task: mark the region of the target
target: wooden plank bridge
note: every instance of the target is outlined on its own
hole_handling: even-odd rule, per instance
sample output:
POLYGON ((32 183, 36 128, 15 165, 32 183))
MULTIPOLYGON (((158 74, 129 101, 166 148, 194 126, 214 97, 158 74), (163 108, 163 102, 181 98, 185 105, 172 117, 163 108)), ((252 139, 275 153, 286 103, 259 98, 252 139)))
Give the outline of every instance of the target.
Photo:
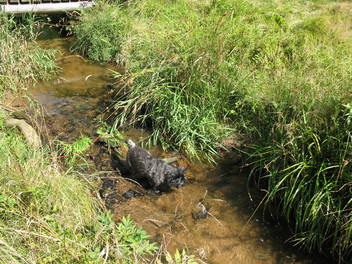
POLYGON ((0 0, 0 9, 6 13, 12 14, 35 13, 57 13, 68 12, 72 11, 91 7, 95 4, 93 0, 0 0))

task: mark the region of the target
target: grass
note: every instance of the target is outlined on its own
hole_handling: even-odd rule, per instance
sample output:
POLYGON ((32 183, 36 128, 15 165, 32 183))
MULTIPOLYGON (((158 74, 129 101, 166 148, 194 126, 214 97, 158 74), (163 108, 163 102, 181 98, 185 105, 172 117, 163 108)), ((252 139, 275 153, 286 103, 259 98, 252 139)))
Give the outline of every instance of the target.
POLYGON ((188 1, 166 2, 158 0, 147 0, 120 5, 106 5, 102 0, 98 7, 84 13, 80 18, 79 27, 73 29, 83 47, 82 51, 89 55, 85 49, 96 51, 100 49, 101 45, 94 45, 95 37, 83 45, 90 33, 90 23, 97 25, 118 25, 114 32, 119 35, 119 41, 115 42, 116 37, 106 43, 106 38, 99 38, 104 45, 102 55, 111 45, 120 51, 111 60, 125 63, 128 74, 121 80, 130 90, 128 96, 117 102, 115 107, 117 111, 116 128, 127 121, 137 122, 152 127, 153 134, 150 141, 173 144, 177 149, 181 148, 191 155, 201 159, 204 154, 208 160, 221 148, 222 139, 230 134, 233 127, 239 129, 244 126, 248 127, 249 112, 262 111, 266 102, 278 104, 282 107, 328 112, 330 105, 338 104, 340 97, 334 92, 337 88, 341 94, 348 94, 348 80, 351 75, 349 45, 343 42, 346 32, 342 30, 350 21, 347 11, 331 4, 321 7, 326 2, 305 4, 296 1, 292 6, 283 3, 278 5, 271 1, 260 5, 256 2, 230 0, 216 1, 188 1), (110 13, 120 14, 113 18, 110 13), (241 122, 244 115, 247 122, 241 122))
POLYGON ((0 82, 2 88, 1 92, 11 92, 21 94, 25 94, 29 86, 39 81, 50 79, 53 74, 57 74, 59 69, 55 61, 55 59, 58 54, 55 50, 44 50, 34 43, 34 41, 39 31, 39 21, 29 16, 21 18, 24 24, 22 26, 18 26, 18 20, 8 17, 4 14, 0 12, 0 36, 2 40, 0 47, 0 60, 1 64, 0 71, 0 82))
POLYGON ((268 191, 268 198, 265 205, 278 217, 283 217, 289 224, 294 235, 291 239, 294 243, 309 250, 316 249, 324 253, 326 248, 330 249, 329 253, 336 259, 347 260, 351 254, 352 241, 350 236, 352 228, 351 221, 352 199, 350 188, 352 181, 349 165, 351 158, 351 140, 350 127, 342 113, 346 113, 346 109, 340 109, 340 114, 330 120, 326 120, 318 126, 313 127, 309 125, 309 117, 315 120, 316 116, 305 115, 306 121, 287 123, 283 121, 277 124, 271 141, 264 144, 254 146, 255 151, 250 158, 253 162, 251 176, 257 183, 261 187, 268 191))
MULTIPOLYGON (((122 62, 126 69, 126 74, 118 76, 119 89, 125 89, 125 94, 116 99, 115 109, 116 113, 115 128, 130 123, 153 128, 149 141, 173 147, 201 160, 214 161, 214 157, 223 146, 222 141, 235 132, 243 136, 251 147, 250 163, 252 167, 251 178, 269 192, 266 206, 277 209, 291 227, 294 242, 309 250, 319 249, 342 261, 351 257, 351 197, 349 191, 351 185, 350 154, 352 63, 351 27, 352 19, 349 2, 323 0, 311 1, 264 1, 251 0, 187 1, 142 0, 110 5, 102 0, 97 8, 81 14, 79 30, 85 29, 86 20, 98 22, 105 13, 109 21, 104 23, 109 25, 118 24, 119 41, 110 42, 119 51, 111 61, 122 62), (109 16, 113 9, 121 15, 117 17, 109 16)), ((85 48, 96 50, 93 44, 85 48)))
POLYGON ((92 194, 98 187, 90 177, 84 179, 82 175, 63 172, 48 156, 49 151, 44 149, 34 150, 27 146, 22 137, 13 131, 3 131, 0 136, 1 147, 0 152, 8 155, 1 155, 0 163, 2 170, 0 193, 0 201, 1 205, 0 218, 1 239, 0 248, 3 263, 78 263, 89 262, 102 263, 106 261, 110 263, 129 263, 143 260, 142 255, 150 254, 157 248, 148 242, 148 235, 142 230, 134 225, 132 221, 127 218, 121 223, 115 224, 110 213, 105 208, 92 194))
MULTIPOLYGON (((110 4, 115 8, 105 5, 98 4, 98 6, 94 11, 96 15, 93 20, 89 15, 86 17, 80 17, 80 21, 72 24, 75 29, 75 34, 77 37, 72 47, 72 51, 79 51, 90 58, 100 62, 118 60, 118 56, 120 52, 121 33, 123 26, 121 19, 120 21, 121 14, 120 9, 115 7, 118 6, 114 3, 110 4), (96 10, 99 10, 97 14, 96 11, 96 10)), ((86 10, 87 14, 90 14, 91 9, 86 10)))

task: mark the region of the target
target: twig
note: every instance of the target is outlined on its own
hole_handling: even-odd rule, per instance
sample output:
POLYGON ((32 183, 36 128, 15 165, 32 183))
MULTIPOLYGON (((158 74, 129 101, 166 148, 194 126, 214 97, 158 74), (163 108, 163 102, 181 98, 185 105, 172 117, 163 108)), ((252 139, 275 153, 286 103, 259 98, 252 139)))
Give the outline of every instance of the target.
POLYGON ((0 108, 2 108, 6 110, 12 112, 14 112, 17 111, 8 107, 6 107, 2 105, 0 105, 0 108))
POLYGON ((247 225, 251 220, 252 218, 259 208, 264 201, 268 194, 268 191, 261 201, 253 213, 245 224, 240 232, 237 237, 238 238, 239 238, 247 225))
POLYGON ((224 226, 214 215, 209 212, 206 213, 208 214, 214 218, 221 226, 224 226))
POLYGON ((130 178, 124 178, 124 179, 132 182, 138 185, 142 188, 144 188, 140 185, 142 184, 140 184, 136 181, 130 178))

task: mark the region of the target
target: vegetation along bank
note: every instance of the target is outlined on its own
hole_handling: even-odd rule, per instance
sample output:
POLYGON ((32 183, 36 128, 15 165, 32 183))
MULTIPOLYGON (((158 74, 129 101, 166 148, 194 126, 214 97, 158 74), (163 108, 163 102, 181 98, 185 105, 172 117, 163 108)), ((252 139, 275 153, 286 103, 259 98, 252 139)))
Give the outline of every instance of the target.
POLYGON ((73 48, 98 61, 112 61, 124 66, 127 72, 123 75, 116 74, 119 89, 126 89, 127 95, 117 99, 114 108, 116 112, 115 129, 128 122, 151 127, 153 131, 148 141, 181 150, 189 156, 204 161, 214 162, 220 150, 232 147, 228 143, 234 135, 241 135, 248 157, 247 163, 250 167, 249 183, 254 183, 267 191, 265 206, 279 218, 284 218, 292 232, 292 242, 308 250, 318 250, 342 261, 349 261, 352 249, 351 141, 352 111, 351 97, 352 79, 352 5, 348 2, 326 0, 308 1, 268 1, 250 0, 186 1, 141 0, 137 1, 98 2, 95 8, 83 11, 70 28, 77 38, 73 48))
POLYGON ((25 115, 25 120, 38 130, 46 131, 39 121, 41 115, 38 107, 27 92, 28 87, 38 81, 48 79, 59 70, 55 61, 56 55, 55 51, 41 49, 35 42, 40 24, 31 16, 20 18, 10 18, 0 13, 0 174, 0 263, 144 263, 146 256, 154 255, 157 249, 155 243, 150 243, 149 238, 145 231, 135 226, 128 216, 120 223, 115 223, 110 212, 106 210, 104 204, 96 194, 98 188, 97 183, 91 175, 83 175, 77 172, 73 166, 66 169, 61 168, 56 160, 50 159, 59 155, 48 138, 42 133, 41 138, 46 140, 46 144, 28 144, 25 138, 17 129, 7 126, 9 119, 14 120, 22 113, 14 111, 13 106, 22 100, 32 107, 33 115, 25 115))

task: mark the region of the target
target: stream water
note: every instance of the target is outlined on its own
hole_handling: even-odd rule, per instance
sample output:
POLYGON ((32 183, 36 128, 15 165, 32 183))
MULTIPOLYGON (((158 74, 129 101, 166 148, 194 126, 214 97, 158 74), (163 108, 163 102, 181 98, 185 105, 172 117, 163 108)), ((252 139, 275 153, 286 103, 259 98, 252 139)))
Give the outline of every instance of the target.
MULTIPOLYGON (((117 221, 128 214, 153 237, 151 238, 172 253, 177 249, 185 248, 207 263, 330 263, 304 252, 300 252, 289 243, 284 241, 290 237, 284 227, 276 223, 263 220, 262 210, 258 210, 255 214, 256 206, 249 198, 247 186, 248 171, 240 169, 241 159, 239 154, 231 153, 215 167, 197 163, 190 163, 186 158, 174 153, 164 153, 157 147, 149 149, 153 156, 161 157, 178 156, 178 164, 188 168, 187 175, 189 179, 184 187, 159 196, 148 193, 144 195, 128 199, 125 193, 132 189, 144 194, 142 189, 130 181, 124 179, 111 166, 110 152, 97 145, 92 153, 88 155, 102 179, 102 184, 109 191, 109 195, 103 194, 117 221)), ((92 63, 76 54, 69 53, 70 38, 62 38, 55 32, 46 29, 38 41, 44 48, 54 48, 61 51, 60 64, 63 70, 61 78, 34 87, 32 91, 34 97, 43 105, 47 125, 53 137, 67 141, 75 140, 81 135, 87 136, 93 139, 97 128, 97 122, 113 97, 110 85, 113 81, 110 69, 117 71, 116 66, 107 64, 101 65, 92 63)), ((130 138, 139 144, 147 135, 146 131, 135 129, 121 131, 126 138, 130 138)), ((264 193, 251 189, 251 193, 259 202, 264 193)))

